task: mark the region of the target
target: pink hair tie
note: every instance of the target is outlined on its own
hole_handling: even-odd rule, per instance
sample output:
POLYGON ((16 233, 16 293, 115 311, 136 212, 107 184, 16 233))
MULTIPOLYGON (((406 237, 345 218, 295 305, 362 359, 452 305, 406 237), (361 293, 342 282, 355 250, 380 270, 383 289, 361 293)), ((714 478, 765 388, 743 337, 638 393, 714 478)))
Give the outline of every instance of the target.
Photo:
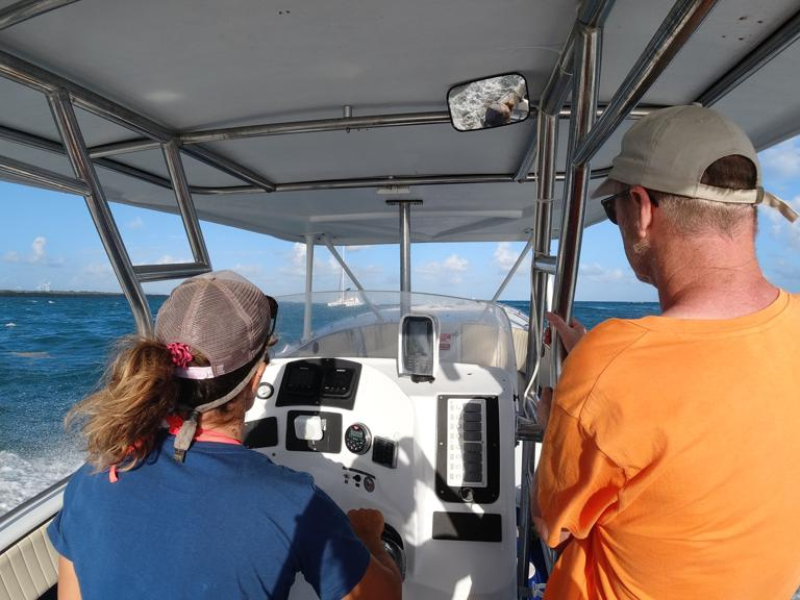
POLYGON ((172 343, 165 345, 171 354, 172 363, 179 368, 186 368, 187 366, 194 358, 188 346, 182 343, 172 343))

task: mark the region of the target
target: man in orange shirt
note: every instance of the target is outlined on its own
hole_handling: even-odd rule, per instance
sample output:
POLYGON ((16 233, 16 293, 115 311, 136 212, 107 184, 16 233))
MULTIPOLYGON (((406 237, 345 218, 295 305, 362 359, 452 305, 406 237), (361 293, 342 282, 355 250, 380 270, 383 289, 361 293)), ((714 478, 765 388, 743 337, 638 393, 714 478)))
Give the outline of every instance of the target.
POLYGON ((538 470, 538 526, 551 547, 569 539, 552 573, 545 598, 560 600, 578 598, 789 599, 800 583, 800 351, 800 298, 775 287, 765 279, 755 259, 756 204, 769 204, 793 222, 798 216, 789 206, 763 190, 756 152, 744 132, 715 112, 695 105, 658 110, 635 124, 625 136, 609 177, 598 190, 609 219, 619 225, 627 257, 638 278, 657 287, 663 315, 635 320, 610 319, 583 337, 553 314, 551 321, 571 350, 555 392, 538 470))

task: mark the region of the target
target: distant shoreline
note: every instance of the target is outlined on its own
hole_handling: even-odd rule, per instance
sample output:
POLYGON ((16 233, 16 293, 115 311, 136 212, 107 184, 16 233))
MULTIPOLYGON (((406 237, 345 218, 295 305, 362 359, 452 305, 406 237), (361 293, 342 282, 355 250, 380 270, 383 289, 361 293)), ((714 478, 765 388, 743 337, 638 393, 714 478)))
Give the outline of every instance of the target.
MULTIPOLYGON (((124 298, 124 295, 120 292, 76 291, 47 291, 17 290, 0 290, 0 297, 119 297, 124 298)), ((149 297, 166 297, 168 294, 145 294, 149 297)))

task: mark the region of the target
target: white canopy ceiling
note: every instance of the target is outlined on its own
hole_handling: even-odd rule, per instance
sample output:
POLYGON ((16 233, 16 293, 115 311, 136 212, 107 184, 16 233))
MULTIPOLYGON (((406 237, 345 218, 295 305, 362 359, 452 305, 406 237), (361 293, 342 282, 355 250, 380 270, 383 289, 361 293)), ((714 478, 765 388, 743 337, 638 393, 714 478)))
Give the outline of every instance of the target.
MULTIPOLYGON (((256 124, 340 118, 347 104, 355 116, 446 111, 445 96, 450 85, 474 78, 515 71, 526 75, 532 104, 541 94, 573 25, 578 4, 563 0, 461 0, 457 2, 358 0, 289 2, 285 0, 137 0, 80 0, 0 31, 0 49, 42 67, 126 107, 175 133, 256 124)), ((193 194, 200 218, 298 241, 308 234, 327 234, 338 244, 397 243, 397 209, 386 205, 387 197, 423 200, 412 212, 413 239, 420 242, 525 240, 533 223, 536 183, 507 182, 408 186, 407 192, 389 197, 378 193, 378 186, 219 195, 193 194)), ((277 184, 372 178, 488 175, 511 178, 535 135, 535 113, 527 122, 494 130, 460 133, 446 123, 282 135, 207 143, 206 147, 277 184)), ((797 11, 795 0, 722 0, 644 99, 645 104, 673 104, 693 101, 797 11)), ((800 45, 795 43, 715 105, 745 127, 760 149, 800 132, 800 100, 795 76, 800 66, 800 45)), ((608 101, 671 7, 663 0, 617 0, 605 27, 600 98, 608 101)), ((0 125, 55 143, 60 141, 44 96, 17 83, 0 78, 0 125)), ((98 166, 98 172, 109 199, 162 210, 178 211, 171 190, 98 166)), ((0 154, 72 177, 72 171, 64 155, 0 139, 0 154)), ((89 147, 140 138, 139 134, 79 109, 81 129, 89 147)), ((195 188, 241 186, 244 182, 184 154, 188 183, 195 188)), ((169 177, 160 149, 113 156, 113 160, 163 178, 169 177)), ((619 147, 620 131, 605 144, 591 164, 594 169, 608 167, 619 147)), ((567 126, 560 130, 558 169, 564 170, 567 126)), ((603 218, 598 202, 589 202, 587 225, 603 218)), ((553 223, 560 224, 558 201, 553 223)), ((14 3, 0 0, 0 8, 14 3)))

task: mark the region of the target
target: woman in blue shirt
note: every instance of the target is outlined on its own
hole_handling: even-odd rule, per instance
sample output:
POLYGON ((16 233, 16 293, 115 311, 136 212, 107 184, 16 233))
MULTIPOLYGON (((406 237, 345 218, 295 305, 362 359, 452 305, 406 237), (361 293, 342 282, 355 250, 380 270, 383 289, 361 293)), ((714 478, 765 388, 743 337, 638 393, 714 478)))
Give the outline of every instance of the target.
POLYGON ((158 313, 155 337, 124 340, 109 368, 104 387, 75 406, 67 418, 69 425, 79 427, 88 444, 88 462, 72 478, 64 495, 64 507, 47 531, 59 555, 59 599, 66 600, 165 598, 207 599, 286 598, 297 574, 301 572, 322 600, 401 598, 400 573, 382 545, 383 516, 376 510, 351 511, 348 518, 308 475, 273 464, 266 456, 242 447, 245 411, 250 407, 267 362, 278 304, 247 280, 232 272, 217 272, 189 279, 176 288, 158 313))

